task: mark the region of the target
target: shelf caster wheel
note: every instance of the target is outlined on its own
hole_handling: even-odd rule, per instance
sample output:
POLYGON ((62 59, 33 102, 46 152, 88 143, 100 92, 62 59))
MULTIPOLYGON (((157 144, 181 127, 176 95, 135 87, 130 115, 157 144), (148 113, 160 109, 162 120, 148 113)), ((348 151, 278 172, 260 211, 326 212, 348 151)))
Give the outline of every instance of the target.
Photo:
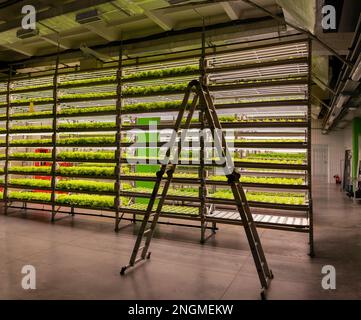
POLYGON ((125 270, 126 272, 127 267, 122 267, 121 272, 120 270, 120 275, 123 275, 121 276, 125 275, 125 270))
POLYGON ((311 258, 313 258, 315 257, 315 253, 313 251, 308 254, 311 258))
POLYGON ((148 259, 149 260, 151 256, 151 252, 148 252, 146 259, 148 259))

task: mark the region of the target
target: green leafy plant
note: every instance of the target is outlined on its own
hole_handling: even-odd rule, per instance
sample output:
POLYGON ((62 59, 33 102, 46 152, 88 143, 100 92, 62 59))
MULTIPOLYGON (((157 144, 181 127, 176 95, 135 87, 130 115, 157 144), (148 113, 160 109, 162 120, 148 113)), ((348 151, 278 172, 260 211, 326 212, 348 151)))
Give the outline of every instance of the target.
MULTIPOLYGON (((282 204, 303 205, 305 201, 304 195, 300 193, 269 192, 268 192, 247 192, 246 194, 248 201, 261 202, 282 204)), ((168 191, 168 195, 178 196, 193 197, 198 197, 198 190, 195 188, 178 188, 176 189, 171 189, 168 191)), ((234 199, 232 191, 228 189, 227 190, 223 189, 224 190, 218 190, 209 194, 209 197, 213 198, 226 199, 234 199)), ((133 193, 146 194, 151 194, 151 189, 143 187, 138 187, 136 188, 130 187, 124 190, 133 193)), ((159 192, 161 192, 161 188, 159 192)))
MULTIPOLYGON (((129 87, 123 90, 123 96, 127 97, 136 96, 144 96, 177 92, 181 92, 185 90, 188 84, 184 83, 185 84, 171 84, 167 85, 134 87, 129 87)), ((112 99, 116 97, 116 91, 112 91, 110 92, 95 93, 73 94, 68 94, 58 97, 59 102, 90 100, 103 99, 112 99)), ((41 98, 23 99, 18 99, 11 102, 12 106, 27 104, 31 102, 36 103, 52 103, 54 98, 42 97, 41 98)), ((6 103, 0 103, 0 105, 6 105, 6 103)))
MULTIPOLYGON (((76 176, 99 177, 115 177, 115 168, 112 164, 108 164, 108 166, 100 166, 98 167, 91 163, 85 163, 89 166, 84 166, 78 165, 80 166, 62 167, 58 167, 56 171, 59 175, 70 176, 76 176)), ((13 166, 9 168, 9 173, 32 174, 36 175, 38 174, 51 175, 51 166, 39 166, 41 167, 33 166, 13 166)), ((122 168, 122 171, 126 170, 126 168, 122 168)))
POLYGON ((158 78, 172 76, 177 76, 191 73, 197 73, 199 70, 199 66, 195 65, 188 65, 190 66, 172 68, 155 70, 145 71, 127 75, 123 77, 125 81, 128 80, 136 80, 134 79, 140 80, 143 78, 158 78))
POLYGON ((238 143, 302 143, 306 141, 303 139, 289 139, 283 138, 281 139, 238 139, 233 141, 233 142, 238 143))
POLYGON ((91 195, 81 194, 71 195, 67 195, 59 194, 56 198, 56 203, 59 204, 74 206, 81 206, 99 208, 114 208, 114 196, 107 196, 91 195))
MULTIPOLYGON (((123 76, 122 81, 137 80, 141 80, 145 78, 155 79, 156 78, 169 77, 187 75, 191 74, 195 74, 199 71, 199 67, 195 65, 189 65, 189 66, 170 68, 138 72, 130 74, 123 76)), ((79 85, 95 84, 100 83, 116 83, 116 76, 104 76, 106 77, 90 78, 78 80, 73 80, 61 82, 58 85, 59 88, 66 87, 75 87, 79 85)), ((20 87, 11 88, 11 92, 15 92, 40 89, 47 88, 51 89, 53 85, 50 81, 49 83, 20 87)), ((7 91, 0 91, 0 95, 2 94, 6 94, 7 91)))
POLYGON ((44 153, 26 152, 15 152, 10 155, 10 157, 22 159, 51 159, 52 157, 51 153, 44 153))
MULTIPOLYGON (((304 179, 302 178, 285 178, 261 177, 241 176, 240 182, 244 183, 265 184, 287 185, 303 185, 304 183, 304 179)), ((227 178, 223 176, 212 176, 208 179, 215 181, 227 181, 227 178)))
POLYGON ((31 125, 27 126, 13 126, 10 128, 10 132, 28 132, 45 130, 49 131, 52 130, 52 126, 50 125, 31 125))
POLYGON ((50 202, 51 198, 51 193, 31 192, 11 191, 8 196, 10 200, 16 200, 29 201, 33 201, 50 202))
POLYGON ((111 163, 81 163, 76 166, 78 167, 105 167, 114 168, 115 166, 115 164, 111 163))
POLYGON ((73 108, 65 108, 59 111, 59 115, 71 115, 89 113, 95 113, 114 112, 116 111, 116 107, 114 106, 101 106, 99 107, 93 107, 73 108))
POLYGON ((274 164, 293 165, 300 165, 304 163, 304 161, 302 160, 287 160, 269 159, 261 159, 247 158, 244 158, 240 159, 235 159, 234 162, 237 163, 241 163, 245 162, 250 163, 263 163, 274 164))
POLYGON ((104 182, 95 181, 81 180, 59 180, 57 183, 57 189, 68 190, 88 191, 103 192, 114 192, 114 183, 104 182))
MULTIPOLYGON (((195 207, 187 206, 167 205, 163 205, 163 212, 173 214, 177 214, 195 216, 199 215, 199 209, 195 207)), ((145 211, 147 208, 147 204, 132 204, 128 206, 127 207, 127 208, 135 210, 145 211)))
POLYGON ((62 138, 57 141, 58 146, 59 145, 80 145, 78 146, 85 145, 92 145, 90 144, 99 145, 106 145, 111 144, 115 145, 115 137, 113 136, 111 137, 90 137, 72 138, 68 138, 66 139, 62 138))
POLYGON ((51 182, 50 180, 32 179, 28 179, 24 178, 20 179, 18 178, 16 179, 14 178, 10 180, 10 184, 25 186, 34 187, 38 188, 39 187, 50 188, 51 186, 51 182))
POLYGON ((287 153, 281 153, 273 152, 271 153, 258 153, 250 154, 246 157, 249 159, 277 159, 284 160, 282 159, 289 160, 293 160, 291 159, 298 160, 305 160, 306 158, 306 153, 291 153, 285 152, 287 153))
POLYGON ((58 159, 63 160, 68 160, 72 159, 81 160, 114 160, 115 158, 115 153, 113 152, 104 152, 106 151, 100 152, 85 152, 79 151, 71 152, 67 152, 63 151, 65 152, 60 152, 58 155, 58 159))
MULTIPOLYGON (((89 191, 98 192, 114 192, 114 182, 105 182, 85 180, 58 180, 56 186, 58 189, 65 190, 89 191)), ((49 188, 51 187, 51 180, 31 179, 27 178, 17 179, 12 178, 10 181, 11 184, 23 186, 27 186, 36 188, 40 188, 44 187, 49 188)), ((123 183, 123 187, 127 187, 127 185, 123 183)))
POLYGON ((71 175, 78 176, 101 177, 115 177, 115 172, 114 167, 82 167, 78 166, 76 167, 59 167, 57 171, 60 175, 69 176, 73 176, 71 175))
POLYGON ((9 169, 9 173, 24 173, 35 174, 39 173, 44 174, 50 174, 51 172, 51 167, 49 166, 11 166, 9 169))
MULTIPOLYGON (((31 86, 17 87, 11 89, 11 92, 14 93, 21 91, 28 90, 32 90, 47 88, 51 89, 53 86, 51 82, 44 84, 40 84, 31 86)), ((5 94, 8 92, 6 91, 1 91, 0 94, 5 94)))
MULTIPOLYGON (((286 193, 278 192, 280 193, 272 192, 247 192, 246 195, 248 201, 268 203, 282 204, 297 205, 305 205, 305 200, 304 195, 295 193, 286 193)), ((223 199, 234 199, 233 193, 229 190, 219 190, 209 195, 210 197, 223 199)))
MULTIPOLYGON (((98 152, 86 152, 78 151, 72 152, 64 151, 59 153, 57 157, 59 160, 73 160, 73 159, 81 161, 82 160, 114 160, 115 156, 114 152, 104 152, 106 151, 98 152)), ((15 158, 24 159, 52 159, 52 155, 49 153, 21 152, 11 153, 11 157, 15 158)))
MULTIPOLYGON (((83 194, 57 194, 55 202, 60 205, 78 206, 82 206, 94 208, 105 208, 114 209, 114 197, 112 196, 91 195, 83 194)), ((28 201, 37 201, 46 203, 50 203, 51 197, 50 193, 33 192, 15 191, 11 191, 9 194, 9 200, 28 201)), ((125 205, 130 200, 121 196, 121 200, 125 205)), ((1 199, 3 198, 3 193, 0 193, 1 199)))
POLYGON ((24 139, 20 140, 14 140, 10 142, 10 146, 14 146, 31 145, 37 146, 44 145, 50 145, 52 144, 52 140, 50 139, 24 139))
MULTIPOLYGON (((36 118, 40 116, 40 117, 44 116, 48 116, 51 117, 52 115, 52 111, 41 111, 37 112, 29 112, 15 113, 10 115, 10 118, 13 119, 27 117, 32 118, 36 118)), ((0 119, 5 119, 6 117, 7 116, 1 115, 0 114, 0 119)))
POLYGON ((187 88, 188 84, 189 83, 185 83, 181 84, 172 84, 166 85, 152 86, 140 87, 136 86, 127 88, 123 91, 124 96, 145 95, 162 94, 162 93, 173 92, 178 92, 183 91, 187 88))
POLYGON ((59 124, 58 128, 61 129, 114 129, 117 127, 116 126, 115 122, 81 122, 79 123, 65 123, 59 124))

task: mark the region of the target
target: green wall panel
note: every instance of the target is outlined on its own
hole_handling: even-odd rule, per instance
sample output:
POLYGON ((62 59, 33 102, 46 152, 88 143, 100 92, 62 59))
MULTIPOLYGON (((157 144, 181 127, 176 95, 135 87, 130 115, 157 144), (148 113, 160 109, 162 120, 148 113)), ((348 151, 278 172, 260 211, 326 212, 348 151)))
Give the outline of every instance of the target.
POLYGON ((357 171, 359 158, 359 137, 361 133, 361 118, 354 118, 352 124, 352 179, 356 179, 358 175, 357 171))
MULTIPOLYGON (((159 142, 159 133, 145 133, 137 135, 137 141, 141 143, 150 142, 159 142)), ((151 165, 147 164, 143 165, 139 164, 135 166, 135 172, 144 172, 148 173, 150 172, 154 173, 154 177, 159 169, 159 165, 151 165)), ((154 157, 158 156, 158 148, 143 148, 141 149, 137 149, 136 154, 137 156, 146 157, 154 157)), ((136 124, 139 125, 160 124, 160 117, 153 117, 151 118, 139 118, 136 120, 136 124)), ((136 181, 136 187, 140 187, 152 189, 154 185, 154 182, 140 181, 136 181)), ((137 198, 135 203, 148 203, 148 198, 137 198)))

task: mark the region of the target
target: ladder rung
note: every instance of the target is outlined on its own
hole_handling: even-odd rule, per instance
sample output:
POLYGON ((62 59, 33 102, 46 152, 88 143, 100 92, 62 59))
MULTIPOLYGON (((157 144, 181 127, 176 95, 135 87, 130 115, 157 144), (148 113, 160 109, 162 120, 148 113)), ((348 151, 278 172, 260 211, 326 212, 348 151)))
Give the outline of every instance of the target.
MULTIPOLYGON (((152 192, 150 196, 149 209, 144 212, 142 228, 143 232, 138 234, 136 245, 133 250, 131 258, 130 267, 135 264, 148 258, 150 253, 148 251, 154 230, 162 211, 163 200, 160 200, 158 206, 154 199, 162 199, 162 195, 167 196, 172 178, 177 166, 170 161, 166 164, 163 164, 157 174, 157 179, 152 192), (165 172, 168 175, 167 180, 163 181, 165 172), (161 189, 161 182, 165 182, 163 189, 161 189), (151 221, 151 225, 147 224, 151 221), (134 258, 134 263, 131 262, 134 258), (147 257, 144 256, 148 253, 147 257)), ((249 207, 245 192, 239 179, 240 175, 236 172, 232 175, 233 179, 229 179, 229 183, 234 195, 234 200, 239 212, 239 220, 243 217, 244 226, 260 280, 263 288, 267 289, 269 283, 265 280, 270 278, 266 259, 264 255, 261 242, 257 230, 256 225, 261 219, 256 215, 252 218, 252 213, 249 207)), ((201 100, 201 106, 200 111, 205 113, 208 126, 215 133, 215 137, 220 143, 218 150, 222 155, 226 156, 229 149, 228 142, 223 131, 216 133, 216 130, 221 130, 222 126, 219 120, 215 106, 213 104, 213 99, 207 87, 196 81, 189 83, 196 87, 195 98, 201 100)), ((183 147, 179 140, 184 129, 189 129, 189 113, 187 120, 188 125, 182 126, 180 121, 184 114, 185 110, 181 110, 178 115, 177 121, 175 127, 176 135, 172 135, 172 146, 167 149, 166 155, 170 155, 171 147, 178 147, 180 152, 183 147)), ((234 212, 217 212, 217 217, 227 219, 235 216, 234 212)), ((188 110, 193 113, 197 109, 196 100, 193 100, 192 107, 188 110)), ((193 88, 189 88, 186 93, 185 98, 189 99, 193 88)))
POLYGON ((144 260, 141 256, 140 258, 136 259, 134 263, 135 264, 139 263, 140 261, 145 260, 145 258, 144 260))

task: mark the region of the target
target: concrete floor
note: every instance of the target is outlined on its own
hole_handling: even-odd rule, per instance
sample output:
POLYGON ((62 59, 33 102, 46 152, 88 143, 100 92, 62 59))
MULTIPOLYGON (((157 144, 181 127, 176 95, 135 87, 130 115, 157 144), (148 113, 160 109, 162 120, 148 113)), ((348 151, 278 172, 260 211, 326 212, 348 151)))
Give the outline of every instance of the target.
MULTIPOLYGON (((113 220, 94 221, 80 216, 64 219, 53 224, 49 223, 49 214, 33 213, 24 217, 18 214, 7 216, 0 215, 0 299, 259 299, 260 285, 242 227, 221 225, 218 234, 203 246, 198 244, 199 230, 162 225, 152 244, 152 259, 124 277, 119 276, 120 267, 127 263, 135 239, 133 226, 129 226, 116 235, 113 231, 113 220), (33 265, 37 272, 37 290, 23 290, 21 286, 21 268, 27 264, 33 265)), ((312 259, 308 257, 307 235, 273 230, 259 230, 269 264, 275 276, 268 293, 268 299, 361 299, 361 207, 343 196, 334 185, 316 185, 314 190, 316 258, 312 259), (326 291, 321 288, 322 266, 331 264, 337 269, 337 290, 326 291)))

